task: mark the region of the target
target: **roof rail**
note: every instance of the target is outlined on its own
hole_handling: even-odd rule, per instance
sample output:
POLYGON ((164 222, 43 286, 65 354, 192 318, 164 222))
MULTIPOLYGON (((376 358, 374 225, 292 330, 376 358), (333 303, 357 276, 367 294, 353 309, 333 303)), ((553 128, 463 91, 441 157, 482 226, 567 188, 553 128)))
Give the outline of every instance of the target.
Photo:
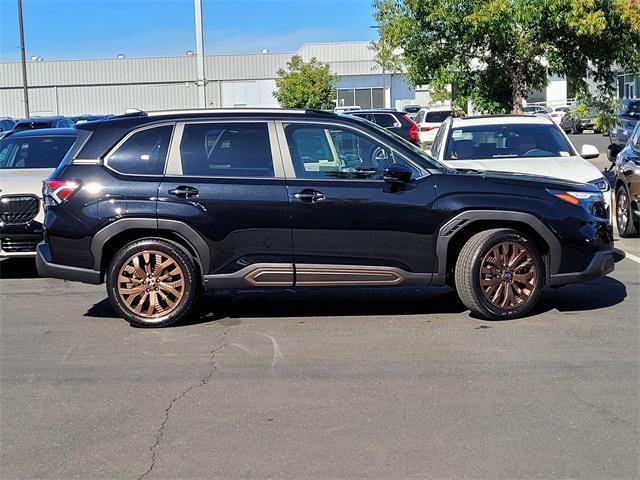
POLYGON ((309 112, 319 113, 322 110, 306 109, 294 109, 272 108, 204 108, 200 109, 170 110, 149 111, 145 114, 149 116, 175 115, 186 114, 214 114, 237 113, 279 113, 298 114, 303 115, 309 112))

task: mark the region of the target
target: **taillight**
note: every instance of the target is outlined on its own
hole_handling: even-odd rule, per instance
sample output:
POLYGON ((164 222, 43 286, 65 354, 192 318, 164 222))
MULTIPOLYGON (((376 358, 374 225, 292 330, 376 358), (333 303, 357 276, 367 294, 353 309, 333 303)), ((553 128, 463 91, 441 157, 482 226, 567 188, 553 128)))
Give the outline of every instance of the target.
POLYGON ((43 183, 43 198, 46 205, 50 205, 52 200, 54 204, 60 204, 68 199, 80 189, 81 185, 80 181, 74 180, 62 180, 54 179, 52 180, 45 180, 43 183))
POLYGON ((559 113, 553 113, 549 115, 554 118, 560 117, 563 115, 559 113))
POLYGON ((438 127, 426 126, 421 126, 420 129, 421 132, 427 132, 436 128, 438 127))
POLYGON ((411 141, 418 141, 418 128, 416 124, 412 119, 405 115, 404 118, 409 124, 409 137, 411 141))

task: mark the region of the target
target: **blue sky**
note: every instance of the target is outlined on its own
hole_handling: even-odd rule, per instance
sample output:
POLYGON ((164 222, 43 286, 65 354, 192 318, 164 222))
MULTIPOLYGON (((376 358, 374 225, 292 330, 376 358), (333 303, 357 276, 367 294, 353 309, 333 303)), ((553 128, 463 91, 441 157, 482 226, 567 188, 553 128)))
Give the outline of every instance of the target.
MULTIPOLYGON (((113 58, 120 52, 129 57, 183 55, 186 51, 194 48, 193 0, 23 0, 23 10, 27 59, 34 54, 47 60, 66 59, 113 58)), ((368 26, 373 25, 371 0, 203 0, 205 54, 244 53, 258 53, 263 47, 273 52, 293 52, 304 42, 374 40, 378 32, 368 26)), ((16 0, 0 0, 0 61, 20 61, 16 0)))

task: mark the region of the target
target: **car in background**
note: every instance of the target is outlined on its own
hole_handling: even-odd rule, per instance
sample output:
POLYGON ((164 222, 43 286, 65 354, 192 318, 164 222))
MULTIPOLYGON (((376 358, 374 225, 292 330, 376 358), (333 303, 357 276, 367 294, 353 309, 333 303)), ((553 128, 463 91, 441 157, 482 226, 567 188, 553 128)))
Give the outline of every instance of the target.
POLYGON ((69 128, 56 128, 19 131, 12 131, 0 141, 0 257, 35 257, 36 245, 43 239, 43 225, 44 213, 42 205, 42 181, 49 176, 59 164, 76 139, 76 130, 69 128))
POLYGON ((528 114, 546 114, 550 113, 550 109, 547 107, 542 106, 538 105, 528 105, 530 106, 525 106, 523 109, 523 113, 528 114))
POLYGON ((84 123, 86 122, 103 120, 109 118, 109 115, 90 115, 86 114, 88 115, 73 116, 68 118, 75 124, 84 123))
POLYGON ((334 108, 334 113, 347 113, 353 111, 361 111, 361 106, 357 106, 353 105, 355 106, 338 106, 334 108))
POLYGON ((406 105, 403 109, 403 110, 407 115, 407 116, 413 120, 415 120, 415 118, 416 114, 420 111, 422 107, 420 105, 414 104, 409 104, 411 105, 406 105))
POLYGON ((19 120, 14 127, 14 131, 39 129, 60 128, 71 128, 74 126, 74 122, 69 118, 61 116, 51 116, 47 117, 35 117, 19 120))
POLYGON ((346 112, 350 115, 365 119, 382 127, 394 133, 416 145, 419 145, 418 128, 416 124, 406 113, 391 109, 372 109, 368 110, 363 110, 352 112, 346 112))
POLYGON ((616 220, 618 232, 621 237, 633 237, 638 236, 640 229, 640 122, 637 122, 625 148, 617 156, 613 169, 615 176, 616 220))
POLYGON ((640 122, 640 99, 625 99, 623 102, 623 108, 620 110, 617 123, 610 133, 610 138, 612 145, 616 146, 609 159, 613 162, 618 153, 627 145, 628 141, 638 122, 640 122))
POLYGON ((447 118, 452 115, 453 112, 451 108, 442 108, 426 109, 427 108, 420 110, 416 116, 415 121, 418 127, 418 132, 420 143, 426 143, 430 144, 432 143, 439 128, 443 121, 447 118))
POLYGON ((559 124, 565 133, 580 134, 585 130, 593 130, 594 133, 601 133, 595 127, 594 121, 598 113, 596 107, 590 107, 587 114, 584 116, 577 116, 574 108, 569 109, 561 119, 559 124))
POLYGON ((549 116, 554 122, 555 123, 559 125, 562 119, 569 110, 570 112, 570 107, 568 106, 560 106, 556 107, 552 107, 550 112, 548 114, 549 116))
POLYGON ((0 117, 0 138, 3 138, 9 131, 13 130, 14 126, 15 126, 16 122, 15 120, 9 117, 0 117))
POLYGON ((589 183, 602 191, 608 209, 611 204, 611 191, 609 183, 597 167, 586 160, 599 157, 599 150, 593 145, 583 145, 579 154, 564 132, 548 116, 512 115, 504 116, 483 116, 447 119, 439 129, 430 151, 435 158, 453 168, 464 170, 512 172, 520 174, 537 175, 583 183, 589 183))

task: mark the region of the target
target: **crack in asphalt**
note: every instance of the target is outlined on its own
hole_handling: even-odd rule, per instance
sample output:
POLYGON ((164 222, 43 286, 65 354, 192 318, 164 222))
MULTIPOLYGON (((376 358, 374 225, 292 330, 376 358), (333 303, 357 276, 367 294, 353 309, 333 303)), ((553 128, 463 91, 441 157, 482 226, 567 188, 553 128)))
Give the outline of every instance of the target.
MULTIPOLYGON (((171 400, 164 412, 165 418, 157 429, 154 442, 149 449, 151 453, 151 461, 147 470, 136 479, 141 480, 148 476, 152 471, 155 465, 157 458, 157 450, 165 433, 165 429, 171 417, 171 411, 175 404, 181 400, 191 391, 204 386, 209 382, 213 375, 218 369, 215 360, 216 354, 228 346, 229 344, 225 342, 211 350, 209 356, 207 373, 195 383, 191 384, 178 395, 171 400)), ((225 339, 232 327, 224 332, 219 340, 223 341, 225 339)))

